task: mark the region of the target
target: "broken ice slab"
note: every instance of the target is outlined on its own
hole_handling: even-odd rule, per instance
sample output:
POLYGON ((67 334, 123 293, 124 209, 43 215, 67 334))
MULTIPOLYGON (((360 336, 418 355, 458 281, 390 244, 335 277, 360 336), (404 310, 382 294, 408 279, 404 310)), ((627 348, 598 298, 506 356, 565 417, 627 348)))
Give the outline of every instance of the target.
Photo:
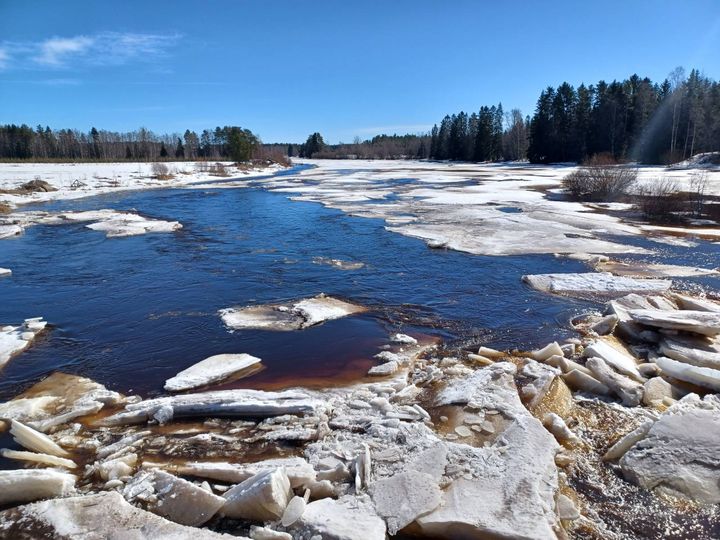
POLYGON ((167 391, 176 392, 197 388, 220 381, 260 363, 262 359, 246 354, 218 354, 205 359, 180 372, 175 376, 167 380, 164 387, 167 391))
POLYGON ((76 479, 74 475, 50 469, 28 469, 26 470, 6 470, 0 471, 0 505, 23 503, 45 498, 66 496, 73 493, 76 479))
POLYGON ((298 391, 269 392, 257 390, 238 389, 198 393, 150 399, 127 405, 124 411, 103 419, 100 425, 120 425, 140 423, 152 420, 164 423, 174 418, 203 416, 207 417, 215 416, 248 417, 252 418, 269 417, 287 414, 301 415, 312 413, 321 405, 320 401, 312 398, 306 393, 298 391))
POLYGON ((136 508, 124 500, 120 494, 114 491, 104 493, 44 501, 10 509, 0 513, 0 527, 7 538, 27 538, 32 531, 42 531, 43 536, 50 538, 112 539, 129 538, 133 540, 151 540, 162 539, 185 540, 208 540, 232 538, 236 540, 250 540, 244 537, 231 537, 205 529, 200 529, 177 524, 149 512, 136 508))
POLYGON ((231 483, 240 483, 265 470, 273 470, 283 467, 293 489, 310 484, 316 480, 316 473, 313 467, 302 457, 285 457, 247 463, 211 462, 200 462, 194 461, 185 463, 174 461, 167 463, 144 462, 144 467, 156 467, 166 469, 180 475, 204 478, 231 483))
POLYGON ((248 329, 259 329, 281 331, 289 331, 307 328, 327 321, 366 311, 364 307, 321 294, 317 296, 302 300, 290 305, 278 304, 226 308, 219 311, 224 324, 231 329, 235 330, 248 329))
POLYGON ((700 367, 679 362, 666 357, 659 357, 655 361, 664 374, 679 380, 693 384, 716 392, 720 392, 720 370, 704 367, 700 367))
POLYGON ((601 273, 589 272, 587 273, 569 273, 526 275, 522 277, 523 281, 533 288, 542 292, 579 297, 600 296, 607 298, 617 298, 632 293, 658 293, 666 291, 672 286, 672 281, 657 279, 638 279, 613 275, 609 273, 601 273))
POLYGON ((192 483, 161 470, 140 471, 123 489, 123 496, 130 502, 145 501, 149 510, 176 523, 191 526, 200 526, 212 518, 225 503, 225 499, 192 483))
POLYGON ((630 310, 629 314, 633 321, 644 325, 662 329, 685 331, 708 336, 713 336, 720 335, 720 312, 714 312, 690 310, 664 311, 665 310, 638 309, 640 310, 630 310))
POLYGON ((108 390, 102 385, 84 377, 56 372, 33 386, 12 400, 0 404, 0 418, 18 420, 41 432, 83 416, 96 413, 106 405, 120 403, 125 399, 119 393, 108 390))
POLYGON ((292 496, 290 482, 283 468, 263 471, 235 486, 224 494, 225 504, 222 508, 223 515, 237 519, 246 519, 256 521, 266 521, 280 519, 292 496))

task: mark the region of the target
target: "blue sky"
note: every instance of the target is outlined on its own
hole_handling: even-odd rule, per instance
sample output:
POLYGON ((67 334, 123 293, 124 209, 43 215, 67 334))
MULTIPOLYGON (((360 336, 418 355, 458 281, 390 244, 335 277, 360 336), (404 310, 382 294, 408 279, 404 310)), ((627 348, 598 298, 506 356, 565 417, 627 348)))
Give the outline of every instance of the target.
POLYGON ((530 114, 541 89, 566 80, 574 84, 626 78, 633 73, 661 80, 676 66, 696 67, 712 78, 720 78, 720 0, 533 1, 339 0, 134 1, 0 0, 0 123, 29 123, 88 130, 91 126, 122 131, 144 126, 160 133, 227 125, 248 127, 268 142, 303 141, 311 131, 320 131, 329 142, 351 141, 356 135, 365 138, 381 132, 423 132, 449 112, 477 110, 481 105, 502 102, 506 109, 517 107, 530 114))

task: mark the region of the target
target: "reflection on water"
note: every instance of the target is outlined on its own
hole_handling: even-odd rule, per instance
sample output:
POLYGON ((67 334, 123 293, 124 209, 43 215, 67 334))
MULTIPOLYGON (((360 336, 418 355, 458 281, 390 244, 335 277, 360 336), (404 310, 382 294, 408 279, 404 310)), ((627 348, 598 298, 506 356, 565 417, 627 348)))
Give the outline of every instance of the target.
POLYGON ((17 323, 28 317, 43 316, 54 328, 25 353, 11 360, 0 376, 0 398, 7 399, 56 369, 88 376, 120 392, 159 393, 164 380, 192 364, 214 354, 244 352, 262 358, 266 369, 248 378, 234 382, 234 386, 264 388, 352 379, 364 373, 390 333, 398 330, 435 333, 447 338, 481 341, 496 347, 532 346, 562 335, 568 316, 590 305, 537 293, 520 284, 522 274, 586 270, 580 262, 550 256, 484 257, 427 248, 423 242, 385 231, 382 221, 351 217, 316 204, 289 201, 286 196, 254 189, 178 190, 133 192, 37 206, 43 209, 134 209, 149 216, 180 221, 185 228, 175 233, 111 239, 80 224, 30 227, 22 237, 0 241, 0 266, 13 269, 13 277, 0 279, 0 323, 17 323), (279 333, 252 330, 230 333, 223 327, 216 310, 234 305, 285 301, 315 295, 323 292, 372 307, 370 314, 330 322, 301 332, 279 333), (364 262, 365 266, 352 272, 312 262, 317 257, 364 262))

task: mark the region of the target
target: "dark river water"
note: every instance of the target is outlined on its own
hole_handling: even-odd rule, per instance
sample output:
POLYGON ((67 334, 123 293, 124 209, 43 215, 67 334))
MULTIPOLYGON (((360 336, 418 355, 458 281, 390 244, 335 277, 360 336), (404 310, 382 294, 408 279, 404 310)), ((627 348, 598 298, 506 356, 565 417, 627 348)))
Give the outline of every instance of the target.
MULTIPOLYGON (((486 257, 426 248, 424 242, 385 231, 380 220, 350 217, 317 204, 289 201, 286 196, 252 188, 205 190, 158 190, 131 192, 33 206, 45 210, 116 208, 183 223, 180 232, 111 239, 80 224, 29 227, 21 237, 0 241, 0 266, 12 268, 13 276, 0 279, 0 324, 17 324, 27 317, 42 316, 53 325, 47 334, 5 366, 0 379, 0 400, 9 398, 56 370, 87 376, 123 393, 158 394, 166 378, 213 354, 245 352, 262 358, 265 370, 234 384, 241 387, 276 388, 294 385, 333 384, 362 376, 393 331, 435 335, 456 346, 480 343, 503 348, 535 346, 571 334, 566 325, 571 316, 599 305, 536 293, 520 283, 525 273, 586 271, 583 263, 551 256, 486 257), (216 311, 229 306, 293 300, 322 292, 371 307, 370 313, 334 321, 304 331, 283 333, 253 330, 230 333, 223 325, 216 311), (317 256, 365 263, 360 270, 343 270, 313 261, 317 256)), ((667 248, 666 253, 679 259, 699 251, 686 248, 667 248)), ((709 244, 709 258, 717 257, 717 246, 709 244)))

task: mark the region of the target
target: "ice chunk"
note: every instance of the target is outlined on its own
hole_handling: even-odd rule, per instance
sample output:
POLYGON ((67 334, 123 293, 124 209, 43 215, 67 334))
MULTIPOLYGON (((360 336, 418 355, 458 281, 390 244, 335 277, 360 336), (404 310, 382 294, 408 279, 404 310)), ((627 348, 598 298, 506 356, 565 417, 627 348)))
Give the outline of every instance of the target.
POLYGON ((47 323, 39 318, 27 319, 21 326, 5 326, 0 328, 0 368, 9 361, 11 357, 25 350, 32 342, 37 334, 41 332, 45 327, 47 323))
POLYGON ((299 301, 290 307, 272 304, 259 306, 236 307, 224 309, 219 312, 225 325, 232 329, 263 329, 281 331, 288 331, 306 328, 331 320, 366 311, 364 307, 360 306, 328 296, 321 294, 315 297, 299 301))
POLYGON ((11 420, 11 427, 10 432, 16 442, 26 448, 37 452, 44 453, 59 457, 67 457, 69 454, 46 435, 35 430, 15 420, 11 420))
POLYGON ((615 298, 636 292, 665 292, 672 286, 672 282, 668 280, 650 279, 639 279, 617 276, 607 273, 568 273, 566 274, 549 274, 527 275, 523 276, 523 281, 532 287, 543 292, 583 297, 594 296, 599 296, 615 298))
POLYGON ((160 420, 167 417, 168 411, 173 418, 201 416, 268 417, 288 414, 301 415, 313 412, 322 404, 303 392, 290 390, 279 392, 268 392, 257 390, 222 390, 158 398, 138 402, 127 405, 125 411, 103 419, 100 423, 104 425, 120 425, 144 422, 154 418, 160 420))
POLYGON ((71 460, 47 454, 32 452, 9 450, 11 449, 1 449, 0 454, 4 457, 10 459, 22 460, 37 463, 41 463, 47 465, 72 469, 78 466, 71 460))
POLYGON ((648 326, 665 329, 686 331, 708 336, 715 336, 720 334, 720 312, 715 312, 688 310, 669 311, 651 310, 630 310, 629 314, 635 322, 648 326))
POLYGON ((45 498, 66 496, 74 491, 76 477, 70 474, 50 469, 30 469, 26 470, 6 470, 0 471, 0 505, 23 503, 45 498))
POLYGON ((375 482, 370 486, 370 491, 377 513, 385 519, 389 535, 393 535, 414 521, 420 516, 431 512, 439 506, 442 500, 442 493, 435 479, 429 475, 416 471, 406 471, 375 482))
POLYGON ((260 363, 260 359, 248 354, 222 354, 212 356, 185 369, 166 381, 164 388, 169 391, 176 392, 192 389, 225 379, 234 374, 260 363))
POLYGON ((149 510, 172 521, 183 525, 196 526, 202 525, 215 515, 225 503, 225 499, 190 482, 160 470, 154 470, 149 472, 140 472, 127 484, 123 491, 123 495, 131 502, 138 500, 152 500, 148 504, 149 510))
POLYGON ((668 375, 677 379, 709 389, 715 392, 720 392, 720 370, 704 367, 700 367, 681 363, 666 357, 660 357, 655 360, 664 374, 668 375))
POLYGON ((25 538, 28 533, 28 524, 34 525, 48 538, 73 538, 90 540, 127 538, 134 540, 155 540, 159 539, 186 540, 213 540, 217 539, 250 540, 242 537, 224 535, 205 529, 200 529, 177 524, 131 505, 117 492, 106 492, 98 494, 44 501, 5 511, 0 514, 0 525, 4 534, 9 538, 25 538))
POLYGON ((279 468, 272 471, 268 470, 259 473, 232 488, 224 494, 225 503, 222 509, 223 514, 229 517, 237 519, 246 519, 254 521, 266 521, 280 519, 285 511, 292 494, 289 480, 283 468, 279 468))

